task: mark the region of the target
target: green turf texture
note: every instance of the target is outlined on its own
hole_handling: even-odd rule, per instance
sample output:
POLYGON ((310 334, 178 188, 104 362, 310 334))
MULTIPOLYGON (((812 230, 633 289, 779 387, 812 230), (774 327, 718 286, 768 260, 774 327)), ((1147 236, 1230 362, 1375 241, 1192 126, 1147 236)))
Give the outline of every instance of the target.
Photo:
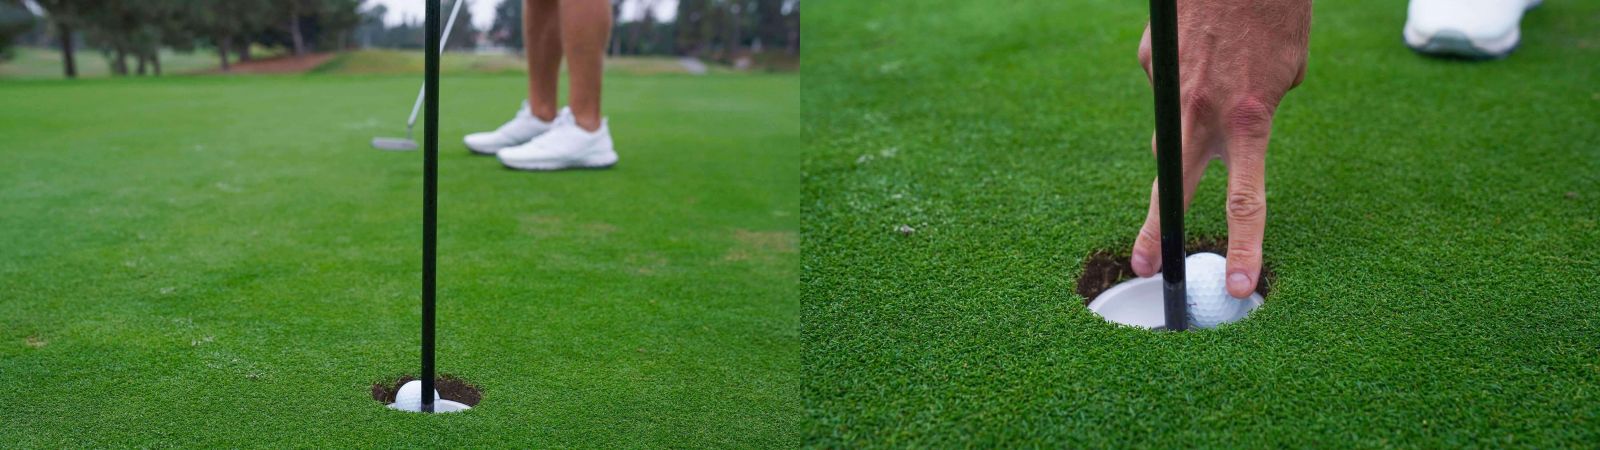
MULTIPOLYGON (((1309 75, 1278 112, 1269 156, 1267 258, 1279 277, 1267 304, 1245 321, 1214 330, 1172 334, 1115 326, 1090 313, 1073 289, 1085 257, 1098 249, 1126 252, 1144 216, 1155 168, 1149 147, 1153 118, 1151 94, 1134 56, 1147 10, 1142 2, 967 2, 954 0, 858 2, 833 0, 808 5, 803 63, 801 321, 805 443, 812 446, 976 447, 1590 447, 1600 440, 1600 132, 1600 63, 1600 3, 1550 2, 1527 15, 1522 47, 1507 60, 1479 63, 1420 58, 1400 43, 1406 4, 1369 0, 1316 3, 1309 75)), ((1186 220, 1190 237, 1225 237, 1224 170, 1213 165, 1186 220)))
POLYGON ((782 448, 799 444, 798 311, 799 79, 794 75, 608 77, 604 101, 622 161, 614 170, 527 174, 503 169, 494 158, 470 156, 459 142, 463 133, 495 128, 512 114, 527 85, 519 76, 446 77, 442 86, 439 224, 439 368, 483 387, 483 402, 467 414, 432 417, 389 411, 370 397, 370 384, 418 372, 422 152, 380 152, 367 146, 373 136, 400 136, 420 79, 412 76, 176 77, 149 79, 10 82, 0 85, 0 311, 0 439, 6 447, 265 447, 782 448))

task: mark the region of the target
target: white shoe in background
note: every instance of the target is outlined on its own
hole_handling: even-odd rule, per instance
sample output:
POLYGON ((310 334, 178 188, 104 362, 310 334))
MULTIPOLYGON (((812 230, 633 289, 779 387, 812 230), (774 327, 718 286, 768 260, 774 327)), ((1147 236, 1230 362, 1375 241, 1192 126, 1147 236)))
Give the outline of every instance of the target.
POLYGON ((547 171, 569 169, 598 169, 611 167, 618 161, 606 120, 602 119, 599 127, 593 131, 587 131, 578 126, 571 114, 565 114, 557 118, 550 130, 525 144, 503 149, 497 155, 504 166, 520 170, 547 171))
POLYGON ((532 115, 527 101, 524 101, 514 117, 494 131, 469 134, 463 140, 467 148, 477 155, 493 155, 506 148, 523 144, 549 131, 562 117, 571 115, 569 109, 563 108, 554 120, 547 122, 540 120, 532 115))
POLYGON ((1408 14, 1403 33, 1406 44, 1415 51, 1430 54, 1482 59, 1503 58, 1516 48, 1520 39, 1520 21, 1524 12, 1539 4, 1541 0, 1410 0, 1408 14))

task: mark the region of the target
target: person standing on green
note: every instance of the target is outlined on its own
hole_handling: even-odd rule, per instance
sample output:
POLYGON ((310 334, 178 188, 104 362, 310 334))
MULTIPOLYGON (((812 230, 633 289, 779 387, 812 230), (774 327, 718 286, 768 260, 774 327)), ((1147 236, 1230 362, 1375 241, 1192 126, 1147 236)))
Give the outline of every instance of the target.
POLYGON ((590 169, 611 167, 618 161, 606 120, 601 114, 601 101, 603 61, 611 27, 611 6, 607 0, 522 0, 524 41, 528 72, 528 95, 512 119, 493 131, 469 134, 464 139, 465 146, 475 154, 497 156, 504 165, 514 169, 543 171, 582 168, 590 169), (563 56, 568 64, 570 107, 560 107, 557 92, 563 56))

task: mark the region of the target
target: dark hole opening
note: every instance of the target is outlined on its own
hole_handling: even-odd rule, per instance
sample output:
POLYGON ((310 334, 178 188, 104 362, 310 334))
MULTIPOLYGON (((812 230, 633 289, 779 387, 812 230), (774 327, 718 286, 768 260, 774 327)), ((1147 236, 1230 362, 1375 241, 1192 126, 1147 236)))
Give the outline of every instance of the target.
MULTIPOLYGON (((482 396, 479 388, 455 376, 446 374, 436 378, 435 389, 439 392, 440 398, 457 402, 471 406, 476 406, 481 400, 482 396)), ((371 392, 373 399, 385 405, 393 403, 399 390, 405 383, 420 379, 414 376, 404 375, 391 384, 379 382, 372 385, 371 392)))
MULTIPOLYGON (((1078 281, 1076 292, 1084 298, 1085 305, 1091 302, 1103 292, 1124 281, 1138 277, 1132 269, 1128 249, 1125 248, 1118 253, 1104 250, 1093 253, 1086 259, 1083 274, 1078 281)), ((1226 256, 1227 239, 1197 239, 1186 243, 1185 248, 1190 254, 1208 252, 1226 256)), ((1262 272, 1258 277, 1256 291, 1265 300, 1275 279, 1270 263, 1264 259, 1262 272)))

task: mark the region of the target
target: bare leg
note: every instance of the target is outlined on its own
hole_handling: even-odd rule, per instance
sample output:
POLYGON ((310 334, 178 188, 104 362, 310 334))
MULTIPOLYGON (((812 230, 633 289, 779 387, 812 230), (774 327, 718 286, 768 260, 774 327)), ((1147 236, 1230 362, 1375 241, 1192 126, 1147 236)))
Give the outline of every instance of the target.
POLYGON ((561 42, 567 58, 569 75, 569 102, 578 125, 585 130, 593 131, 599 128, 601 119, 600 108, 601 83, 604 55, 611 27, 611 6, 607 0, 560 0, 561 42))
POLYGON ((523 0, 523 23, 525 54, 528 66, 529 82, 528 98, 531 113, 537 118, 547 122, 553 120, 557 114, 559 103, 557 92, 561 60, 563 55, 561 29, 559 25, 559 0, 523 0))

